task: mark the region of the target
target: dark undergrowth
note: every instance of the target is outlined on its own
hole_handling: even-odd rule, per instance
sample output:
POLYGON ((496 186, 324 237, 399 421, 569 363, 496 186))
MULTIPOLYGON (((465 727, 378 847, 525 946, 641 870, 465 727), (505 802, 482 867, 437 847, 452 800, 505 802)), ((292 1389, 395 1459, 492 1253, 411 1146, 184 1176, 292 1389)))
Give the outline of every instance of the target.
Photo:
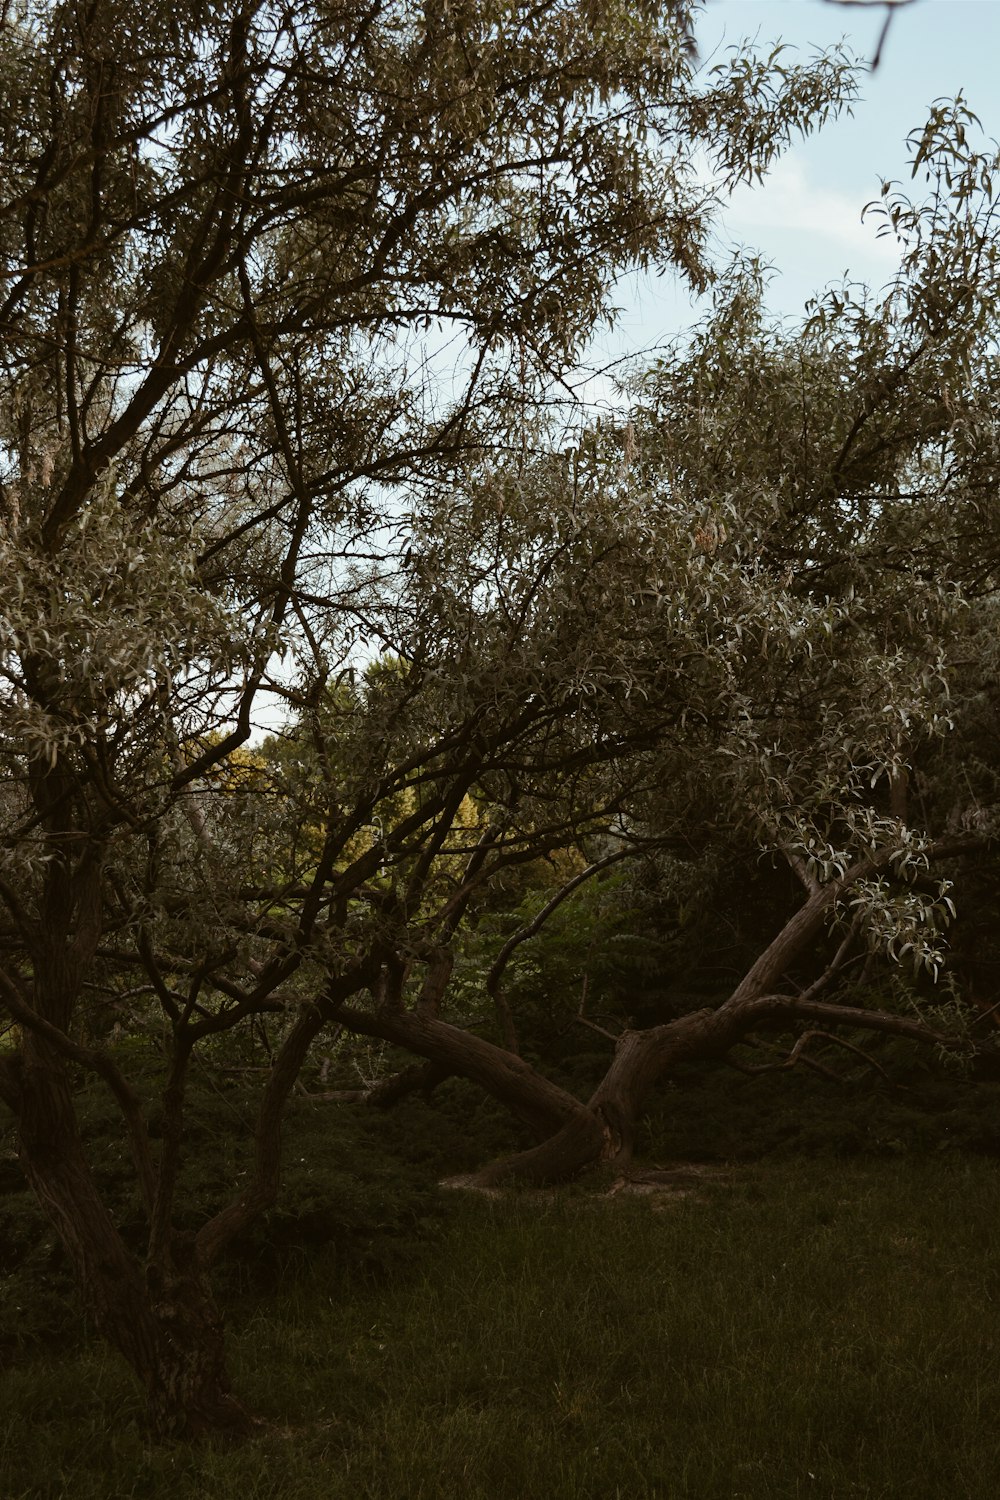
MULTIPOLYGON (((288 1120, 286 1185, 280 1206, 238 1249, 217 1287, 229 1321, 235 1385, 272 1422, 273 1434, 235 1452, 149 1446, 138 1396, 126 1372, 92 1340, 61 1255, 8 1156, 0 1165, 0 1328, 8 1369, 0 1379, 0 1495, 5 1500, 145 1496, 379 1500, 703 1497, 993 1497, 1000 1489, 994 1410, 1000 1370, 996 1299, 1000 1293, 1000 1093, 884 1051, 887 1079, 852 1061, 839 1080, 800 1072, 748 1076, 723 1067, 691 1070, 661 1092, 642 1125, 643 1163, 695 1162, 727 1166, 688 1196, 612 1194, 598 1177, 574 1189, 489 1199, 439 1189, 438 1181, 524 1143, 499 1110, 456 1081, 387 1113, 300 1097, 288 1120)), ((227 1197, 245 1165, 246 1082, 221 1071, 192 1090, 193 1155, 185 1188, 191 1227, 227 1197)), ((81 1100, 98 1174, 124 1231, 142 1248, 125 1151, 108 1103, 96 1088, 81 1100)), ((600 1057, 567 1058, 564 1075, 583 1095, 600 1057)))
POLYGON ((894 1161, 775 1161, 744 1167, 686 1197, 608 1197, 579 1189, 490 1200, 449 1194, 446 1217, 378 1279, 352 1277, 323 1251, 284 1278, 265 1304, 243 1296, 231 1308, 236 1382, 279 1431, 236 1452, 148 1446, 135 1391, 113 1360, 93 1348, 23 1357, 2 1379, 2 1482, 4 1500, 91 1500, 135 1496, 303 1500, 428 1500, 467 1496, 484 1500, 635 1500, 680 1497, 995 1497, 1000 1481, 994 1405, 1000 1374, 996 1300, 1000 1291, 1000 1175, 993 1162, 951 1156, 894 1161))

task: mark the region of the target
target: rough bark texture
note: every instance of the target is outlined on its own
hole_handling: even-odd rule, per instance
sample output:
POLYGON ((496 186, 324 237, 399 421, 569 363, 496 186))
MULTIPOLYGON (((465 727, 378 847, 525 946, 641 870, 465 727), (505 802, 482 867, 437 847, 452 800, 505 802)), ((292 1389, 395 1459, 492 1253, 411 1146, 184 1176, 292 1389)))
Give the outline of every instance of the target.
POLYGON ((82 1149, 64 1063, 47 1044, 29 1035, 24 1039, 15 1104, 20 1126, 20 1159, 26 1178, 67 1250, 84 1299, 99 1333, 125 1358, 144 1388, 153 1432, 159 1438, 238 1437, 255 1430, 260 1424, 233 1395, 225 1369, 222 1325, 208 1289, 193 1261, 184 1266, 184 1247, 174 1244, 160 1263, 143 1273, 123 1242, 98 1193, 82 1149))
POLYGON ((187 1271, 172 1269, 166 1274, 152 1267, 147 1278, 159 1340, 156 1362, 146 1383, 151 1426, 159 1437, 240 1439, 260 1430, 265 1425, 233 1394, 226 1367, 223 1324, 209 1289, 195 1268, 187 1271))
MULTIPOLYGON (((811 990, 800 996, 776 993, 775 987, 820 936, 840 892, 889 858, 885 855, 861 860, 839 880, 816 889, 756 960, 726 1003, 716 1009, 704 1009, 642 1031, 628 1030, 619 1039, 607 1073, 586 1105, 571 1101, 557 1130, 530 1150, 484 1167, 471 1181, 482 1188, 511 1180, 540 1183, 569 1179, 600 1163, 613 1163, 618 1170, 627 1170, 633 1152, 636 1122, 649 1091, 684 1061, 722 1056, 753 1030, 804 1020, 858 1027, 939 1045, 948 1040, 932 1028, 907 1018, 815 1000, 815 992, 836 968, 838 960, 811 990)), ((506 1104, 504 1069, 494 1066, 488 1083, 481 1072, 479 1080, 506 1104)), ((473 1076, 460 1055, 460 1044, 454 1040, 451 1065, 456 1073, 473 1076)))

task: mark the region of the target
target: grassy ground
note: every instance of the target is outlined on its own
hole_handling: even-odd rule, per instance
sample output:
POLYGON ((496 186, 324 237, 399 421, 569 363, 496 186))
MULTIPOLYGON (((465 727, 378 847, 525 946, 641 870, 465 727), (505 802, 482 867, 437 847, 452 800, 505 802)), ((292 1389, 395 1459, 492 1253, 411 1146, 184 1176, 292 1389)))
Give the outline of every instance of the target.
POLYGON ((846 1164, 787 1162, 744 1167, 687 1198, 604 1198, 580 1192, 488 1200, 456 1194, 439 1230, 379 1286, 348 1283, 323 1257, 261 1307, 233 1309, 233 1367, 239 1388, 284 1431, 234 1453, 147 1447, 134 1391, 113 1360, 97 1352, 24 1358, 0 1378, 0 1493, 4 1500, 123 1500, 127 1497, 362 1500, 641 1500, 645 1497, 831 1497, 994 1497, 1000 1490, 1000 1329, 1000 1168, 950 1153, 935 1158, 846 1164))

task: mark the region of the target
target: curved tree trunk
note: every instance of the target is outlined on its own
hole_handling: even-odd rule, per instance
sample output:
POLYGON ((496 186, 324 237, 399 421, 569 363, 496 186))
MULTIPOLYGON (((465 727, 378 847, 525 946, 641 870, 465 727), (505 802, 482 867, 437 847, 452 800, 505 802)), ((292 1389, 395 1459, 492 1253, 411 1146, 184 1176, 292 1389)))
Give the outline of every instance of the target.
POLYGON ((934 1046, 948 1045, 949 1038, 917 1021, 887 1013, 786 996, 778 994, 731 1001, 716 1011, 702 1010, 646 1031, 628 1031, 620 1038, 612 1064, 586 1106, 557 1132, 533 1149, 485 1166, 470 1179, 473 1186, 490 1187, 514 1180, 532 1185, 568 1180, 602 1163, 626 1172, 631 1162, 636 1124, 649 1091, 684 1061, 722 1057, 748 1033, 769 1026, 786 1026, 795 1021, 818 1021, 827 1026, 836 1024, 907 1037, 934 1046))
POLYGON ((572 1180, 605 1158, 607 1135, 603 1122, 597 1113, 581 1105, 579 1113, 551 1137, 531 1149, 489 1164, 473 1174, 468 1180, 471 1186, 485 1188, 516 1182, 531 1186, 542 1186, 572 1180))
POLYGON ((152 1430, 158 1438, 242 1437, 261 1425, 233 1394, 226 1371, 222 1322, 196 1262, 175 1242, 160 1263, 143 1272, 127 1248, 102 1201, 83 1153, 64 1062, 45 1042, 29 1035, 24 1038, 16 1088, 9 1096, 19 1120, 19 1153, 25 1176, 70 1257, 85 1302, 99 1332, 125 1359, 144 1388, 152 1430))
POLYGON ((753 1029, 804 1020, 866 1028, 940 1045, 948 1040, 915 1020, 816 1000, 815 994, 837 970, 847 948, 844 944, 830 967, 810 990, 799 996, 776 994, 774 988, 824 931, 831 908, 845 888, 889 859, 890 850, 861 860, 837 880, 815 890, 758 957, 728 1000, 716 1009, 704 1009, 642 1031, 627 1030, 620 1038, 605 1076, 586 1105, 550 1082, 514 1053, 430 1016, 384 1007, 374 1014, 342 1008, 336 1015, 349 1029, 382 1037, 478 1083, 544 1136, 534 1148, 485 1166, 470 1179, 474 1186, 487 1187, 514 1180, 532 1184, 567 1180, 602 1162, 627 1170, 633 1152, 636 1121, 649 1091, 685 1060, 723 1056, 753 1029))
POLYGON ((625 1170, 632 1156, 636 1120, 650 1089, 684 1059, 722 1053, 775 1009, 778 997, 762 1008, 761 998, 820 933, 843 885, 867 872, 873 861, 865 860, 836 882, 815 891, 771 942, 725 1005, 714 1011, 706 1009, 643 1031, 626 1031, 617 1042, 614 1058, 596 1091, 586 1104, 547 1080, 514 1052, 427 1015, 383 1005, 374 1014, 340 1006, 335 1017, 349 1029, 388 1040, 479 1084, 544 1137, 536 1147, 483 1167, 471 1180, 482 1188, 516 1180, 534 1185, 569 1179, 604 1161, 625 1170))
POLYGON ((716 1010, 704 1009, 642 1031, 627 1030, 618 1040, 609 1069, 585 1108, 591 1122, 576 1120, 534 1150, 484 1168, 475 1179, 478 1186, 515 1178, 532 1182, 571 1177, 599 1163, 611 1163, 621 1170, 627 1169, 633 1153, 636 1122, 649 1091, 684 1060, 722 1055, 750 1030, 779 1015, 789 1017, 790 998, 766 994, 823 930, 830 909, 845 886, 868 871, 875 861, 866 858, 839 880, 816 890, 773 939, 752 966, 728 1001, 716 1010))
POLYGON ((635 1125, 643 1103, 651 1088, 683 1060, 716 1052, 722 1042, 718 1011, 703 1010, 646 1031, 626 1031, 619 1040, 612 1063, 591 1099, 556 1133, 530 1150, 486 1166, 472 1178, 476 1186, 493 1186, 513 1180, 534 1184, 568 1180, 597 1165, 610 1164, 623 1171, 629 1166, 634 1146, 635 1125))
POLYGON ((340 1004, 330 1015, 357 1034, 379 1037, 424 1058, 444 1070, 477 1083, 544 1139, 587 1114, 586 1105, 540 1073, 520 1056, 469 1031, 442 1021, 433 1015, 387 1007, 371 1012, 340 1004))
POLYGON ((632 1150, 634 1121, 649 1088, 682 1058, 703 1053, 718 1043, 719 1013, 706 1010, 647 1031, 628 1031, 619 1041, 611 1067, 590 1101, 585 1103, 549 1080, 518 1055, 480 1037, 432 1017, 392 1008, 367 1012, 344 1006, 337 1009, 337 1020, 352 1030, 393 1042, 456 1074, 477 1083, 535 1130, 541 1139, 535 1147, 484 1167, 473 1179, 476 1186, 492 1186, 508 1179, 537 1184, 566 1180, 605 1160, 625 1164, 632 1150))

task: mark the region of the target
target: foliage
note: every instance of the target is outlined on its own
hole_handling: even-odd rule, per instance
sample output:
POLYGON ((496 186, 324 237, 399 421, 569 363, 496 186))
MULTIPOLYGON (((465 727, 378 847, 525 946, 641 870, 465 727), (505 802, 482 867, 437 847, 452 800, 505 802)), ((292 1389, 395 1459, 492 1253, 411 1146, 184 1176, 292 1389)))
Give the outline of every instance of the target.
POLYGON ((759 177, 782 145, 851 100, 854 72, 840 53, 799 64, 744 48, 699 72, 686 3, 248 4, 79 7, 33 0, 9 18, 0 137, 7 173, 0 203, 0 548, 11 586, 1 645, 0 994, 9 1023, 0 1077, 26 1175, 72 1258, 99 1327, 135 1366, 160 1434, 255 1429, 228 1386, 207 1276, 275 1206, 285 1120, 310 1142, 279 1239, 367 1224, 350 1175, 365 1158, 364 1140, 344 1138, 340 1160, 295 1116, 315 1045, 341 1070, 348 1035, 362 1037, 370 1077, 408 1053, 491 1092, 543 1143, 506 1170, 565 1176, 607 1150, 627 1155, 644 1093, 680 1060, 723 1053, 760 1026, 824 1019, 953 1045, 938 1016, 915 1019, 910 1003, 942 968, 952 875, 939 861, 980 847, 991 825, 989 756, 969 804, 912 795, 919 775, 942 777, 951 732, 984 716, 964 663, 993 616, 997 279, 992 156, 972 144, 964 105, 936 109, 913 151, 930 193, 915 204, 887 184, 880 209, 902 252, 900 280, 885 296, 832 291, 797 331, 769 325, 753 265, 718 276, 706 253, 711 212, 739 179, 759 177), (632 981, 763 860, 787 864, 808 892, 799 910, 776 885, 733 896, 740 974, 729 998, 625 1034, 588 1104, 517 1052, 514 1001, 540 1054, 572 1014, 576 986, 630 1024, 632 981), (608 309, 615 276, 634 266, 674 268, 716 296, 712 316, 631 390, 628 419, 569 423, 551 395, 608 309), (852 969, 868 980, 903 959, 917 976, 895 1009, 850 1005, 830 985, 852 969), (637 932, 636 880, 596 879, 626 857, 650 862, 664 932, 637 932), (226 1067, 261 1069, 253 1111, 199 1091, 198 1077, 226 1067), (282 705, 282 728, 251 753, 254 719, 267 701, 282 705), (117 1202, 126 1173, 133 1198, 117 1223, 99 1189, 117 1202))

